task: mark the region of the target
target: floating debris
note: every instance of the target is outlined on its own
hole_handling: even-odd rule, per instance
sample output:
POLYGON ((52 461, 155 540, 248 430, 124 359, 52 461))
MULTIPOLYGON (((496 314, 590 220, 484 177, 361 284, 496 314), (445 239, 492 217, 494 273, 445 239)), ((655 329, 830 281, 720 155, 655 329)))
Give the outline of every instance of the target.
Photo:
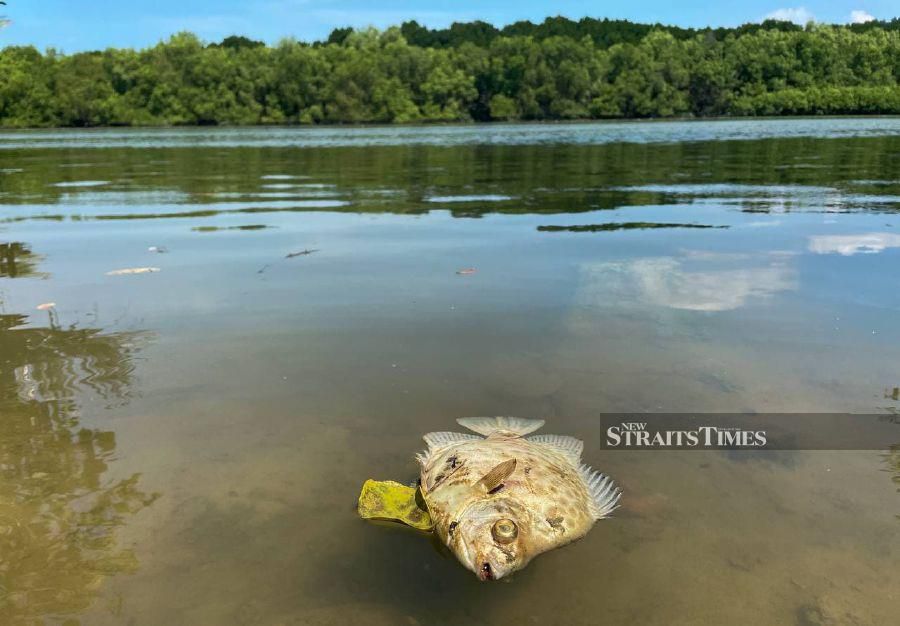
POLYGON ((309 255, 319 251, 318 249, 307 249, 297 252, 293 252, 286 255, 285 258, 288 259, 296 257, 301 256, 309 255))
MULTIPOLYGON (((300 256, 307 256, 319 251, 318 249, 306 249, 296 252, 289 253, 283 258, 288 259, 294 258, 300 256)), ((269 263, 260 268, 257 272, 258 274, 262 274, 266 272, 273 264, 269 263)))
POLYGON ((43 303, 38 305, 35 310, 44 311, 50 310, 56 307, 56 303, 54 302, 46 302, 48 303, 43 303))
POLYGON ((418 489, 401 484, 394 481, 377 481, 369 479, 363 485, 358 502, 358 513, 362 519, 376 519, 394 521, 402 523, 422 531, 430 531, 434 526, 426 506, 420 499, 418 489))
POLYGON ((478 271, 474 268, 464 268, 466 269, 461 269, 456 272, 457 275, 471 275, 476 273, 478 271))
POLYGON ((160 253, 160 254, 169 252, 167 248, 163 246, 151 246, 148 248, 148 252, 155 253, 160 253))
POLYGON ((152 267, 141 267, 137 268, 127 268, 110 271, 105 274, 108 276, 113 276, 128 275, 161 272, 160 268, 152 267))

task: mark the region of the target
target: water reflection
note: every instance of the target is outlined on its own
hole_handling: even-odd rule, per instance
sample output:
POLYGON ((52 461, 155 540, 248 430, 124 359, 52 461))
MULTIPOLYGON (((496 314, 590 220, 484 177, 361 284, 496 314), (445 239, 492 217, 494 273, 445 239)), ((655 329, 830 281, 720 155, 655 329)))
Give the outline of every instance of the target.
POLYGON ((639 230, 682 228, 693 229, 705 229, 728 228, 727 225, 719 226, 703 224, 683 223, 632 222, 622 222, 620 223, 609 223, 565 226, 557 225, 542 225, 537 227, 538 232, 605 232, 623 230, 639 230))
MULTIPOLYGON (((891 446, 885 456, 885 460, 887 465, 887 469, 892 475, 892 480, 897 487, 897 491, 900 492, 900 443, 891 446)), ((900 519, 900 513, 896 516, 899 521, 900 519)))
POLYGON ((801 453, 738 463, 718 453, 600 453, 595 414, 609 411, 862 410, 893 402, 900 340, 891 316, 900 306, 889 263, 838 263, 808 251, 809 235, 891 232, 890 203, 870 203, 875 193, 900 199, 895 162, 900 136, 846 140, 696 141, 662 145, 422 146, 203 149, 179 138, 173 147, 0 151, 0 165, 26 170, 1 178, 3 231, 54 261, 52 281, 0 280, 6 299, 20 312, 53 299, 63 321, 76 314, 107 330, 79 333, 41 315, 6 318, 0 362, 15 339, 20 345, 8 364, 0 435, 5 464, 3 517, 44 530, 13 545, 3 530, 0 549, 18 554, 14 574, 3 574, 0 623, 40 619, 88 603, 106 574, 135 567, 133 556, 116 548, 116 540, 140 545, 138 572, 104 582, 101 598, 78 618, 89 624, 368 623, 597 623, 670 624, 676 614, 711 623, 793 623, 801 606, 804 620, 892 624, 891 595, 900 585, 896 559, 896 456, 885 462, 881 452, 801 453), (546 416, 558 431, 587 438, 587 456, 624 483, 630 508, 577 545, 543 557, 509 585, 487 588, 403 529, 371 529, 355 517, 354 504, 363 478, 413 478, 419 435, 476 412, 546 416), (99 417, 76 394, 94 381, 110 403, 129 399, 142 335, 109 333, 111 328, 152 327, 161 339, 140 367, 140 398, 99 417), (166 264, 158 279, 104 278, 108 270, 166 264), (743 201, 786 213, 766 220, 742 213, 743 201), (729 229, 635 229, 647 225, 728 225, 729 229), (818 212, 840 200, 842 212, 826 225, 818 212), (53 187, 50 182, 111 181, 99 187, 53 187), (121 614, 106 615, 103 599, 120 595, 121 614), (152 500, 150 484, 167 495, 141 514, 132 514, 152 500), (540 225, 571 225, 575 233, 537 231, 540 225), (145 477, 113 490, 137 468, 145 477), (282 187, 294 179, 328 187, 282 187), (323 253, 285 261, 285 256, 318 249, 323 253), (28 561, 28 554, 54 554, 54 560, 28 561), (436 195, 469 201, 432 203, 436 195))
MULTIPOLYGON (((857 212, 892 213, 900 209, 900 189, 891 160, 879 157, 897 152, 900 138, 891 134, 843 139, 775 139, 768 141, 699 141, 650 145, 639 142, 584 144, 473 145, 469 140, 454 148, 435 145, 380 145, 363 149, 338 142, 317 150, 257 144, 255 129, 225 131, 236 142, 227 151, 181 145, 185 133, 161 133, 153 138, 173 142, 136 151, 115 140, 102 151, 104 158, 85 161, 83 153, 46 149, 30 144, 28 167, 21 169, 22 159, 15 151, 0 151, 0 170, 21 168, 17 174, 0 178, 5 220, 34 219, 59 214, 59 205, 67 206, 73 219, 125 219, 208 216, 235 211, 335 211, 416 214, 444 208, 459 218, 485 214, 570 213, 643 206, 679 206, 728 207, 737 212, 857 212), (815 160, 816 167, 792 167, 815 160)), ((121 130, 116 136, 140 143, 146 132, 121 130)), ((470 132, 460 128, 439 131, 449 140, 470 132)), ((377 129, 403 139, 409 130, 377 129)), ((657 134, 663 128, 650 125, 632 130, 657 134)), ((546 132, 546 128, 520 129, 524 136, 546 132)), ((825 131, 842 121, 818 121, 825 131)), ((60 133, 57 138, 81 137, 78 133, 60 133)), ((416 129, 411 135, 429 134, 433 129, 416 129)), ((355 135, 353 131, 333 131, 333 135, 355 135)), ((11 139, 4 133, 0 143, 11 139)))
POLYGON ((584 304, 597 304, 610 301, 610 292, 618 296, 617 301, 636 301, 656 306, 695 311, 729 311, 745 306, 749 301, 763 299, 779 292, 796 289, 795 273, 789 262, 790 256, 781 254, 763 255, 761 262, 741 255, 690 252, 681 257, 642 258, 621 262, 586 265, 582 267, 580 298, 584 304))
POLYGON ((819 254, 839 254, 843 256, 852 256, 858 254, 877 254, 889 248, 900 247, 900 235, 876 232, 867 234, 811 236, 809 240, 809 251, 819 254))
POLYGON ((33 253, 27 244, 19 242, 4 243, 0 242, 0 278, 38 277, 42 276, 37 270, 37 264, 41 261, 41 257, 33 253))
MULTIPOLYGON (((88 608, 105 577, 134 570, 138 563, 132 551, 117 546, 116 531, 159 496, 141 490, 138 475, 112 480, 104 478, 116 448, 115 432, 83 426, 79 394, 87 388, 107 402, 120 402, 128 397, 132 384, 134 356, 146 336, 135 332, 104 334, 98 329, 59 326, 51 316, 49 327, 28 327, 29 319, 26 315, 0 315, 0 623, 31 623, 44 617, 71 614, 88 608)), ((26 271, 34 273, 33 256, 24 244, 6 244, 4 251, 16 250, 13 262, 5 261, 3 276, 21 276, 26 271)))
MULTIPOLYGON (((891 474, 891 479, 897 488, 897 492, 900 493, 900 442, 890 445, 883 457, 885 464, 885 470, 891 474)), ((900 406, 886 407, 889 414, 887 418, 900 425, 900 406)), ((885 398, 895 401, 900 400, 900 387, 894 387, 889 393, 885 392, 885 398)), ((900 514, 896 514, 896 519, 900 522, 900 514)))

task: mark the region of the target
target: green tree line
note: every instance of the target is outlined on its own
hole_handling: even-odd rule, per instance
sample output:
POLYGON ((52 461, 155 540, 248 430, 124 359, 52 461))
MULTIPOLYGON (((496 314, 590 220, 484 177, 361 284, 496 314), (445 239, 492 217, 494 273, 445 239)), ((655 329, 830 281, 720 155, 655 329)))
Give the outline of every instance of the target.
MULTIPOLYGON (((759 23, 748 23, 737 27, 701 28, 687 28, 658 24, 644 24, 621 20, 586 18, 576 21, 560 16, 546 18, 540 25, 527 21, 519 21, 499 29, 490 24, 480 21, 465 23, 455 23, 444 29, 429 29, 420 25, 415 20, 401 24, 401 32, 411 44, 423 47, 452 47, 467 42, 485 46, 498 37, 526 36, 539 40, 557 36, 567 37, 580 40, 588 36, 598 45, 606 47, 619 43, 637 43, 650 32, 656 30, 667 32, 681 40, 691 39, 699 35, 720 40, 730 35, 739 36, 765 30, 778 30, 786 32, 801 32, 805 27, 790 22, 770 19, 759 23)), ((900 30, 900 17, 889 21, 877 21, 841 26, 855 32, 862 32, 876 28, 887 30, 900 30)), ((333 31, 328 41, 338 43, 353 30, 346 28, 333 31)))
POLYGON ((731 29, 696 30, 604 20, 570 21, 558 17, 537 25, 524 21, 499 30, 485 23, 455 24, 447 30, 428 30, 412 21, 383 31, 336 29, 326 42, 306 43, 289 39, 270 46, 237 35, 211 45, 186 32, 145 50, 115 49, 66 55, 52 50, 42 53, 31 47, 6 47, 0 54, 0 127, 140 125, 395 123, 442 121, 545 120, 690 116, 856 114, 900 114, 900 20, 849 26, 809 25, 804 28, 785 22, 768 22, 731 29))

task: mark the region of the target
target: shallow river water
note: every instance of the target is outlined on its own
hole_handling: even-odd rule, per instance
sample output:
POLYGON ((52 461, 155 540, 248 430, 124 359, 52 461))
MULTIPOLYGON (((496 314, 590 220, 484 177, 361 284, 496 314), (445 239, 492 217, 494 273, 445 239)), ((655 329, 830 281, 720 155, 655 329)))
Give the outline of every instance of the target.
POLYGON ((884 624, 895 623, 900 602, 900 433, 881 450, 748 452, 603 450, 599 414, 618 412, 848 412, 898 414, 900 402, 900 118, 392 128, 129 130, 0 133, 0 623, 91 624, 884 624), (507 582, 483 584, 416 531, 358 520, 355 500, 366 477, 411 481, 424 432, 454 429, 456 416, 515 415, 548 419, 546 431, 574 435, 586 441, 585 460, 624 487, 623 507, 578 543, 542 556, 507 582), (128 267, 160 270, 141 274, 107 274, 128 267))

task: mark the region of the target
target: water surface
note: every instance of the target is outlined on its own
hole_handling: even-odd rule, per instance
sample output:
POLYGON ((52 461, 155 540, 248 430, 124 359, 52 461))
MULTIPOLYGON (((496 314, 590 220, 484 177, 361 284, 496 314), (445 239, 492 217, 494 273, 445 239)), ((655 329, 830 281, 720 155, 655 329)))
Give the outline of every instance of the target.
POLYGON ((601 451, 596 415, 606 412, 847 411, 897 413, 900 378, 900 119, 876 118, 407 128, 46 131, 0 134, 0 621, 101 624, 698 624, 884 624, 894 621, 900 586, 898 498, 900 436, 881 451, 811 451, 758 453, 601 451), (549 430, 585 439, 585 460, 614 477, 626 491, 623 508, 578 544, 541 557, 506 584, 482 585, 427 539, 405 529, 364 523, 355 517, 355 499, 365 478, 411 480, 423 432, 451 429, 458 416, 508 414, 547 418, 549 430), (160 271, 108 276, 108 272, 135 267, 160 271))

